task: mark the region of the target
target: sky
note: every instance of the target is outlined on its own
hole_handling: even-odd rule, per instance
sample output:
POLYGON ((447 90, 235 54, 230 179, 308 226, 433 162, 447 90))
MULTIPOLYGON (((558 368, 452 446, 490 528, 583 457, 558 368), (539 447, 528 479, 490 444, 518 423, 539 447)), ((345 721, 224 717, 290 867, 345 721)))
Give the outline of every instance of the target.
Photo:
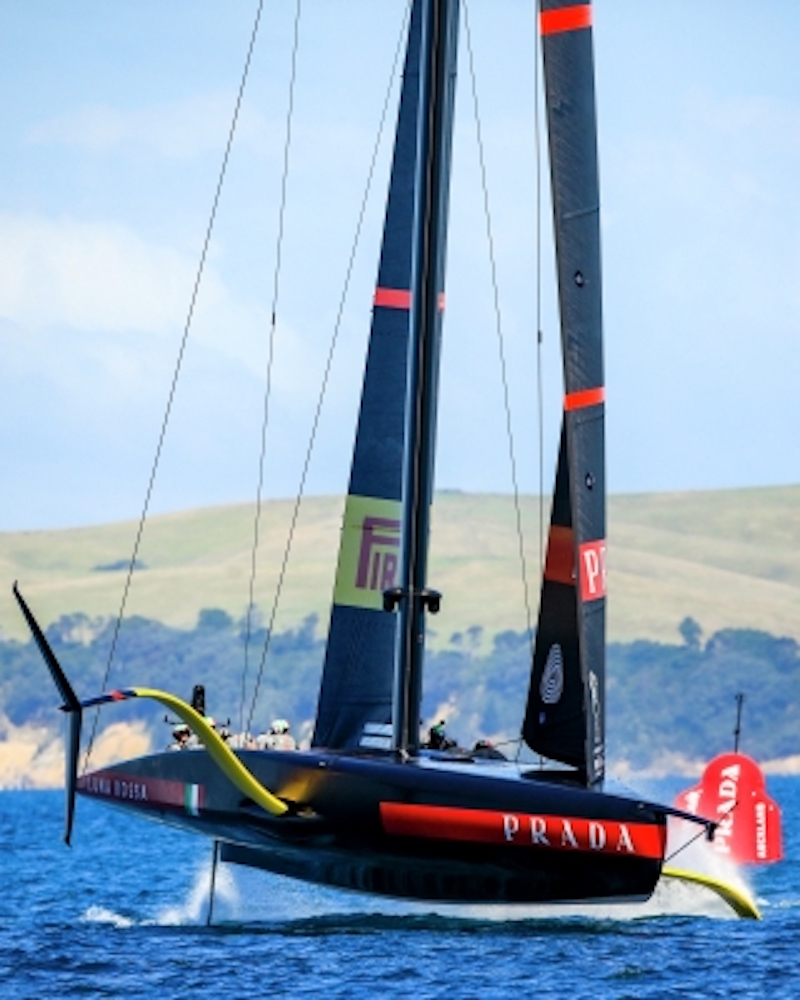
MULTIPOLYGON (((138 517, 142 507, 183 335, 257 5, 256 0, 0 0, 0 457, 0 531, 78 526, 138 517)), ((795 69, 800 7, 794 0, 769 0, 755 8, 741 0, 597 0, 594 4, 602 227, 609 488, 614 492, 710 489, 800 483, 797 389, 800 348, 800 77, 795 69)), ((291 497, 298 489, 332 336, 336 343, 305 489, 312 494, 342 494, 346 487, 378 255, 396 98, 390 74, 405 15, 405 0, 302 0, 281 245, 278 240, 295 4, 289 0, 266 0, 152 497, 153 513, 252 499, 256 492, 270 316, 277 303, 264 488, 266 497, 291 497), (366 180, 388 89, 390 108, 371 185, 366 180), (346 277, 364 191, 368 204, 348 285, 346 277)), ((533 7, 529 0, 468 0, 469 20, 519 488, 531 493, 551 486, 560 417, 561 379, 546 166, 536 167, 533 7), (544 332, 540 356, 536 348, 537 312, 544 332), (540 362, 544 419, 538 427, 540 362)), ((507 492, 512 484, 468 50, 462 38, 454 154, 437 473, 437 488, 507 492)))

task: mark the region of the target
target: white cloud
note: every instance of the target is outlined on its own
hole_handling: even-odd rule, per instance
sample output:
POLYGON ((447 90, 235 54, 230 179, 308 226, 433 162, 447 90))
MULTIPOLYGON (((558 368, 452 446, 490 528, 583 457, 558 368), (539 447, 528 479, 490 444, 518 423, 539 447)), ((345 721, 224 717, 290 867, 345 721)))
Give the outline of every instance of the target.
MULTIPOLYGON (((191 158, 209 151, 219 152, 227 136, 234 107, 234 97, 230 92, 204 95, 139 109, 125 110, 107 105, 91 105, 31 125, 26 132, 27 141, 35 145, 62 144, 86 149, 93 153, 104 154, 126 144, 141 145, 171 159, 191 158)), ((237 123, 237 141, 247 140, 263 128, 262 117, 244 107, 237 123)))
MULTIPOLYGON (((139 330, 159 332, 180 327, 184 322, 197 264, 182 252, 142 240, 133 230, 119 224, 0 214, 0 315, 25 327, 60 324, 83 330, 139 330)), ((205 277, 202 290, 204 303, 213 304, 225 296, 220 282, 210 270, 205 277)))
MULTIPOLYGON (((38 365, 54 383, 83 385, 82 372, 90 372, 104 384, 141 392, 153 376, 152 365, 172 365, 186 320, 196 276, 197 260, 181 250, 147 241, 132 229, 117 223, 0 214, 0 319, 5 321, 3 340, 12 339, 24 356, 31 358, 31 334, 36 332, 38 365), (154 337, 163 344, 157 363, 154 357, 154 337)), ((227 359, 261 381, 265 378, 270 322, 265 303, 234 296, 225 281, 226 249, 218 245, 206 266, 193 319, 186 367, 208 350, 222 362, 227 359)), ((279 317, 275 335, 272 387, 291 409, 306 409, 316 398, 332 330, 325 324, 310 337, 285 313, 279 317)), ((313 322, 308 316, 299 317, 303 330, 313 322)))

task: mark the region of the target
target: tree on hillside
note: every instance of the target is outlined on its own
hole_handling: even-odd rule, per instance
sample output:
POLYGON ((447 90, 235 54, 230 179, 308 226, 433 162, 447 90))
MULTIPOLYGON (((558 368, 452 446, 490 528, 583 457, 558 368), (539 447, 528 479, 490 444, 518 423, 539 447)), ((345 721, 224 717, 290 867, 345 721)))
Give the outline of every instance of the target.
POLYGON ((679 633, 683 639, 686 646, 691 649, 699 649, 701 644, 702 628, 691 616, 687 616, 681 622, 678 628, 679 633))
MULTIPOLYGON (((701 648, 697 625, 683 628, 683 645, 642 641, 611 644, 608 649, 608 721, 609 757, 643 769, 669 753, 703 761, 732 746, 736 693, 745 693, 748 710, 742 737, 743 750, 761 761, 800 753, 800 646, 793 640, 754 630, 718 630, 701 648)), ((295 731, 309 730, 315 711, 325 644, 314 616, 269 640, 263 626, 251 633, 248 655, 242 625, 216 609, 204 609, 194 629, 182 630, 136 616, 123 622, 107 687, 137 684, 170 689, 188 700, 196 683, 206 686, 209 710, 217 719, 230 719, 235 727, 252 715, 254 729, 277 717, 290 717, 295 731)), ((453 734, 466 746, 483 737, 518 739, 530 679, 531 641, 527 633, 504 632, 494 638, 492 649, 482 652, 471 629, 460 646, 426 653, 422 715, 426 721, 449 705, 453 734)), ((15 726, 31 722, 56 727, 60 700, 34 643, 0 639, 0 710, 15 726)), ((96 694, 102 687, 115 625, 72 614, 47 628, 47 637, 80 698, 96 694)), ((143 720, 150 727, 157 747, 164 740, 163 709, 138 698, 103 712, 104 725, 122 718, 143 720)))

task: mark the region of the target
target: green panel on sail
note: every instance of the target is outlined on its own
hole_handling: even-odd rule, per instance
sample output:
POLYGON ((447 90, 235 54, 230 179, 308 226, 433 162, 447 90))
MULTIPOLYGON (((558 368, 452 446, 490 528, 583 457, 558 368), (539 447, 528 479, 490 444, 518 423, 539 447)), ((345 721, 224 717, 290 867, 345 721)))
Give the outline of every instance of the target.
POLYGON ((604 440, 604 392, 600 266, 599 200, 591 16, 591 5, 542 0, 540 13, 555 230, 565 390, 564 420, 531 684, 523 732, 526 741, 537 753, 577 767, 588 785, 601 784, 605 767, 605 558, 606 514, 604 440))

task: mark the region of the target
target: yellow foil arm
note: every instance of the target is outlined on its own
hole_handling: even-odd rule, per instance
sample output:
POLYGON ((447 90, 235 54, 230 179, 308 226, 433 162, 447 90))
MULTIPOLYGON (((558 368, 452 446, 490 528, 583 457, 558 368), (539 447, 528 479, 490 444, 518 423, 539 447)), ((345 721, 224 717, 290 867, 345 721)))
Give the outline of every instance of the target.
POLYGON ((282 815, 288 811, 287 805, 260 783, 250 771, 246 768, 206 719, 180 698, 169 693, 154 689, 136 687, 132 689, 138 697, 150 698, 158 701, 170 709, 195 732, 204 745, 210 757, 237 788, 269 813, 276 816, 282 815))

